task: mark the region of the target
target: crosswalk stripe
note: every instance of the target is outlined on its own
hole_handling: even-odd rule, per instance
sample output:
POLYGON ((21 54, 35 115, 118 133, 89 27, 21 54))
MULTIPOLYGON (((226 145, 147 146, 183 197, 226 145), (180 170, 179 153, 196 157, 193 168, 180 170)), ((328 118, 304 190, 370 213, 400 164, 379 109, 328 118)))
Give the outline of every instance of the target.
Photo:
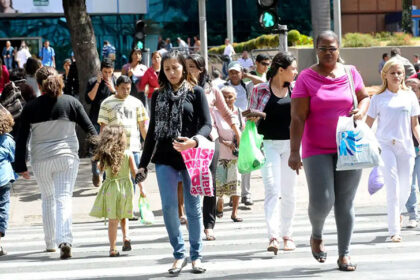
MULTIPOLYGON (((126 266, 125 269, 115 268, 109 268, 105 267, 89 269, 72 269, 70 274, 65 270, 42 272, 8 273, 0 274, 0 279, 8 280, 11 279, 17 280, 22 279, 44 280, 53 279, 84 279, 102 277, 124 277, 135 276, 146 277, 149 275, 161 273, 167 270, 169 265, 154 264, 153 266, 126 266)), ((308 258, 285 258, 259 259, 235 261, 223 261, 223 265, 215 261, 210 261, 205 263, 206 268, 214 272, 221 271, 225 271, 228 267, 230 271, 241 270, 245 267, 248 269, 271 269, 274 267, 288 267, 292 262, 294 266, 314 267, 313 266, 319 267, 321 265, 313 263, 308 265, 308 258)), ((376 254, 357 257, 358 264, 377 262, 379 258, 383 262, 391 262, 420 261, 420 254, 414 252, 412 253, 407 253, 397 258, 393 255, 376 254)), ((334 265, 334 261, 329 260, 322 266, 334 265)), ((191 269, 189 265, 185 270, 191 269)))
MULTIPOLYGON (((74 224, 74 237, 73 260, 63 261, 58 259, 59 253, 41 253, 44 247, 42 226, 13 228, 2 241, 2 246, 9 250, 9 256, 2 257, 0 264, 0 279, 82 279, 102 277, 124 277, 137 276, 136 279, 148 279, 147 275, 164 275, 172 262, 172 249, 161 217, 157 217, 156 224, 149 226, 141 225, 137 222, 130 224, 130 234, 132 241, 133 251, 119 258, 107 258, 109 248, 107 234, 107 227, 101 222, 74 224), (120 269, 125 266, 130 269, 120 269)), ((227 217, 217 222, 215 231, 217 240, 210 242, 204 241, 203 258, 207 269, 219 273, 228 268, 233 273, 239 273, 245 267, 249 269, 278 269, 288 266, 317 266, 310 253, 309 240, 311 228, 307 215, 296 215, 294 225, 294 240, 298 248, 292 252, 279 251, 279 257, 265 251, 268 244, 264 213, 243 213, 244 223, 234 223, 227 217), (239 259, 234 256, 247 256, 248 258, 239 259)), ((400 243, 383 242, 388 236, 386 218, 381 212, 372 216, 357 216, 351 249, 358 263, 389 262, 420 261, 420 256, 417 252, 420 248, 420 241, 416 238, 420 232, 416 230, 403 231, 404 242, 400 243), (372 241, 373 236, 376 241, 372 241)), ((324 238, 327 250, 333 255, 326 263, 335 265, 337 247, 335 219, 331 214, 326 221, 324 238)), ((183 227, 187 250, 189 249, 187 229, 183 227)))

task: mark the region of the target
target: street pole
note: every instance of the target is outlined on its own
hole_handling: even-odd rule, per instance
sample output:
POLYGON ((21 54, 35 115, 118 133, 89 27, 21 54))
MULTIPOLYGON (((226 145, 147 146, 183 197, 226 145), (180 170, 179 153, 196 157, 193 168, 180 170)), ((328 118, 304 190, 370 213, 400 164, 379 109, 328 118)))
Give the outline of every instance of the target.
POLYGON ((342 38, 341 19, 341 0, 333 0, 334 18, 334 31, 338 36, 338 38, 340 43, 342 42, 342 38))
POLYGON ((234 36, 233 35, 233 24, 232 7, 232 0, 226 0, 226 4, 227 20, 227 38, 231 41, 229 42, 233 43, 234 36))
POLYGON ((208 46, 207 37, 206 8, 206 0, 198 0, 199 2, 199 23, 200 33, 201 49, 200 51, 205 61, 205 66, 208 70, 208 46))
POLYGON ((282 51, 288 51, 287 33, 288 29, 287 30, 287 25, 280 25, 279 23, 278 27, 279 35, 279 50, 282 51))

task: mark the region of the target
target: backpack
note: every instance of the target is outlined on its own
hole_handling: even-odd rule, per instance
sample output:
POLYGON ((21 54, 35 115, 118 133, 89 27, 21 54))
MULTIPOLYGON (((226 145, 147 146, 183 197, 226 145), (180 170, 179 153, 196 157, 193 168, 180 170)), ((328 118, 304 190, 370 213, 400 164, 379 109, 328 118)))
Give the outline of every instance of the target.
POLYGON ((22 112, 24 103, 24 100, 21 94, 21 90, 17 87, 13 81, 6 84, 5 89, 10 86, 13 88, 9 91, 5 91, 4 89, 0 97, 0 104, 4 106, 12 115, 14 119, 18 118, 22 112))

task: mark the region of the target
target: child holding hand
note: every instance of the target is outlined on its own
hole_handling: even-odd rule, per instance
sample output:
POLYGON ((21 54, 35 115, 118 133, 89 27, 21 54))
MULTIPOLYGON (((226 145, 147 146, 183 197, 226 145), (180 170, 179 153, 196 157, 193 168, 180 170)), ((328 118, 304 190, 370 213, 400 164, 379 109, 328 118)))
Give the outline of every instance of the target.
POLYGON ((98 147, 94 156, 94 160, 99 161, 99 165, 101 172, 105 170, 106 177, 98 193, 92 209, 90 215, 96 217, 109 219, 108 232, 110 247, 109 257, 116 257, 120 255, 116 247, 116 241, 118 225, 120 222, 123 235, 123 244, 122 251, 131 251, 131 242, 128 236, 128 219, 133 217, 133 184, 131 180, 130 171, 133 177, 138 173, 132 153, 126 150, 127 144, 127 139, 123 127, 119 125, 109 125, 104 128, 100 136, 98 147))

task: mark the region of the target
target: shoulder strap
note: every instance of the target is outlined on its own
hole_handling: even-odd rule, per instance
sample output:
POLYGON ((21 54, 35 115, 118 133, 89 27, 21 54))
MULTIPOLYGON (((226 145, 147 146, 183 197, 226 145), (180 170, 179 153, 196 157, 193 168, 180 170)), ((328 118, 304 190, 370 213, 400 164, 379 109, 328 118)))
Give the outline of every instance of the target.
POLYGON ((247 100, 248 98, 249 100, 249 96, 250 94, 247 88, 247 86, 243 80, 240 81, 241 86, 245 89, 246 93, 247 100))
POLYGON ((350 66, 344 65, 345 71, 350 85, 350 89, 352 94, 353 100, 353 108, 356 109, 357 109, 358 103, 356 93, 355 94, 354 81, 353 76, 350 69, 350 66))

